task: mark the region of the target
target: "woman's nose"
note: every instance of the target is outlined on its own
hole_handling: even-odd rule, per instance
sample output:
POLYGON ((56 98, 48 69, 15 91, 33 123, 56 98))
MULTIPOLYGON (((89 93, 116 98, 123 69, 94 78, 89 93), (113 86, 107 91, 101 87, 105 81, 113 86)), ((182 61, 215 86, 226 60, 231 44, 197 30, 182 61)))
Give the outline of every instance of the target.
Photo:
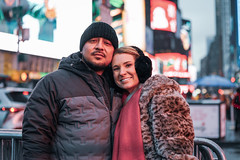
POLYGON ((118 74, 122 75, 126 74, 126 70, 123 68, 121 68, 120 71, 120 73, 118 74))

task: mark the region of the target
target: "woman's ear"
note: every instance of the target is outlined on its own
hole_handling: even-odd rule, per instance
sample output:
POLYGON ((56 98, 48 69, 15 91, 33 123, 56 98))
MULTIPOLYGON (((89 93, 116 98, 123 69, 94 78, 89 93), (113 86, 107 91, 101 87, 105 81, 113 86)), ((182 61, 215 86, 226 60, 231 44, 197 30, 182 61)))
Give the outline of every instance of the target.
POLYGON ((139 80, 140 83, 144 83, 150 76, 151 78, 152 72, 152 62, 150 58, 144 55, 145 56, 141 56, 136 59, 135 66, 136 72, 138 76, 139 80))

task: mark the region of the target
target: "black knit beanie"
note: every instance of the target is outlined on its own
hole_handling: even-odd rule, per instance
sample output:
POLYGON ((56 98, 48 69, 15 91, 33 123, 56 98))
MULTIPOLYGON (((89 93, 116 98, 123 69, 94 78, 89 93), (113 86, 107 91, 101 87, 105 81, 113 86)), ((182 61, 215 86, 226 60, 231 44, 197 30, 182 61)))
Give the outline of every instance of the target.
POLYGON ((80 40, 80 50, 81 52, 84 45, 89 39, 97 37, 101 37, 106 39, 110 41, 115 49, 118 48, 118 39, 115 31, 109 24, 102 22, 93 22, 83 33, 80 40))

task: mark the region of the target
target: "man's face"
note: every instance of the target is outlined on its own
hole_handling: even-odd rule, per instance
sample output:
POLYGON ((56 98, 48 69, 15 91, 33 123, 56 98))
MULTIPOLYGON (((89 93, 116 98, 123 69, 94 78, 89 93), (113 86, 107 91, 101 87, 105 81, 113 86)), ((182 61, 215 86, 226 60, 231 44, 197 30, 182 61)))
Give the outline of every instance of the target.
POLYGON ((109 40, 99 37, 95 38, 93 38, 87 41, 84 45, 82 51, 83 56, 84 60, 88 65, 89 67, 95 71, 96 71, 97 74, 101 75, 106 67, 109 65, 112 59, 114 48, 112 44, 109 40))

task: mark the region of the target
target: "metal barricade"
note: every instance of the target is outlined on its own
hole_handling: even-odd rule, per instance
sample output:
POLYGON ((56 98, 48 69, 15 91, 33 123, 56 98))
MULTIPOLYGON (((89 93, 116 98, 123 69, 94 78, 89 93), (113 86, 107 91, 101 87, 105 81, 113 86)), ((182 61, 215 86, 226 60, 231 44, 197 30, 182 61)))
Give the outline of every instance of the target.
POLYGON ((206 138, 197 138, 197 136, 194 140, 194 155, 200 160, 226 160, 226 158, 224 152, 220 146, 218 144, 211 140, 206 138))
MULTIPOLYGON (((1 148, 0 156, 0 160, 23 160, 22 151, 22 130, 20 129, 0 129, 0 150, 1 148)), ((226 160, 226 158, 224 153, 221 147, 213 141, 209 139, 205 138, 197 138, 197 136, 194 140, 194 156, 195 156, 200 160, 226 160)))
POLYGON ((23 159, 22 154, 22 130, 20 129, 0 129, 0 160, 21 160, 23 159))

